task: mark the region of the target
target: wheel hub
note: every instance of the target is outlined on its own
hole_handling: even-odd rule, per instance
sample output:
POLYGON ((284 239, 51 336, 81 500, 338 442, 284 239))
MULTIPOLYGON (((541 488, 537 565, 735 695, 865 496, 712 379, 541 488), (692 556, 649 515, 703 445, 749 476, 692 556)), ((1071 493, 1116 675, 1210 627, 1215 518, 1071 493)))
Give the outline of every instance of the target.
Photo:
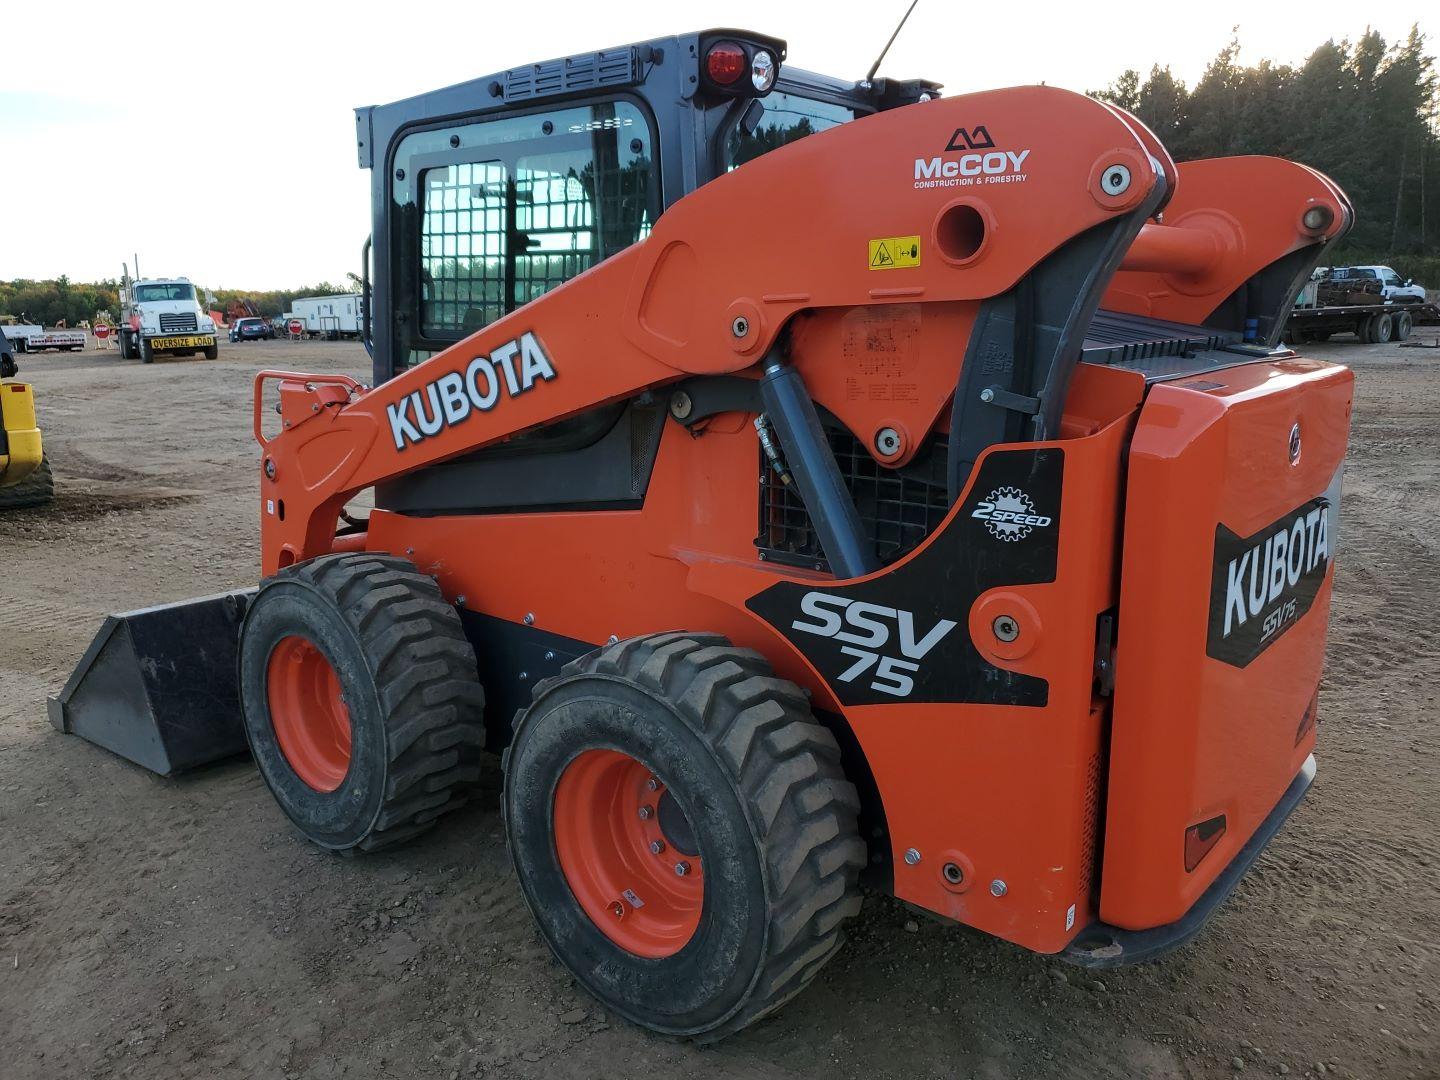
POLYGON ((282 638, 271 652, 267 667, 267 690, 269 709, 277 741, 290 767, 305 784, 318 792, 334 792, 344 780, 350 766, 352 737, 351 722, 338 675, 323 653, 309 639, 293 635, 282 638))
POLYGON ((555 845, 560 867, 573 894, 591 921, 615 944, 639 957, 660 958, 678 953, 696 932, 704 899, 704 872, 693 828, 668 787, 640 761, 620 751, 595 749, 580 754, 568 765, 557 784, 554 801, 555 845))

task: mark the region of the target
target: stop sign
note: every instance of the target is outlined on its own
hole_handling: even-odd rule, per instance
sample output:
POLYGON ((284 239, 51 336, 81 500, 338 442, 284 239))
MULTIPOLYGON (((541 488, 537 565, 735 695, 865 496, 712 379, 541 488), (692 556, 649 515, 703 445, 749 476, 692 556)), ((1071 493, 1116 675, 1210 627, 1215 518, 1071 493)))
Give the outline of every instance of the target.
POLYGON ((291 319, 288 323, 288 331, 291 336, 300 336, 304 329, 303 323, 298 319, 291 319))
POLYGON ((107 339, 111 332, 111 328, 107 324, 99 323, 94 326, 93 331, 95 337, 99 340, 103 340, 107 339))

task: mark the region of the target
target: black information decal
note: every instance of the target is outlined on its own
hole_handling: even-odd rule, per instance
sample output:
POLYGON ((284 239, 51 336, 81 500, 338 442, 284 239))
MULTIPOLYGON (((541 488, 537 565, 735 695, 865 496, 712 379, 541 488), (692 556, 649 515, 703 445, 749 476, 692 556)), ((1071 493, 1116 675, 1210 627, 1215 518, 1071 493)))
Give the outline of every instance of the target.
POLYGON ((1048 683, 1043 679, 994 667, 975 649, 966 622, 977 597, 999 586, 1046 583, 1055 580, 1058 556, 1064 451, 1052 447, 996 452, 985 458, 961 508, 926 548, 892 570, 855 584, 779 583, 749 599, 748 607, 776 628, 814 664, 841 703, 848 706, 897 702, 959 702, 1042 707, 1048 703, 1048 683))
POLYGON ((1242 538, 1221 524, 1216 529, 1208 624, 1207 654, 1212 658, 1242 669, 1276 641, 1309 610, 1329 567, 1333 543, 1330 499, 1319 496, 1250 536, 1242 538))

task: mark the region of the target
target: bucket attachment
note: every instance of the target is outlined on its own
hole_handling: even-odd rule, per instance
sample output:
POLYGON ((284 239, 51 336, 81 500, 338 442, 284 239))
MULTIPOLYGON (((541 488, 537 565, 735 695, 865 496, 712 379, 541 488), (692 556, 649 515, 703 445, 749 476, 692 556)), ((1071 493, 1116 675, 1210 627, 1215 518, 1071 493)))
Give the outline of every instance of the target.
POLYGON ((58 731, 75 734, 161 775, 168 776, 247 751, 238 691, 237 656, 239 623, 255 590, 247 589, 108 616, 60 694, 49 701, 49 718, 58 731))

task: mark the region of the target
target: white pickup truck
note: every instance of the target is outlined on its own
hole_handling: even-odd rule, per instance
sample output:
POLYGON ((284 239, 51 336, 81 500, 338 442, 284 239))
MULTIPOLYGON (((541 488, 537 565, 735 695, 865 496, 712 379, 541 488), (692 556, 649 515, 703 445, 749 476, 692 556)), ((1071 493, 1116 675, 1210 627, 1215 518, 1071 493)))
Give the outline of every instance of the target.
POLYGON ((1404 279, 1391 267, 1380 265, 1358 265, 1330 268, 1326 276, 1333 283, 1351 282, 1362 288, 1368 283, 1378 282, 1381 296, 1385 302, 1402 304, 1407 303, 1423 303, 1427 300, 1425 288, 1410 279, 1404 279))
POLYGON ((159 352, 193 356, 201 351, 207 359, 216 359, 218 355, 215 322, 201 307, 192 283, 184 277, 173 279, 147 279, 127 281, 122 285, 122 309, 120 332, 120 350, 122 359, 138 358, 149 364, 159 352))
POLYGON ((4 325, 3 330, 13 349, 18 352, 37 352, 49 349, 72 351, 82 350, 88 341, 85 330, 56 329, 47 331, 40 324, 16 323, 4 325))

